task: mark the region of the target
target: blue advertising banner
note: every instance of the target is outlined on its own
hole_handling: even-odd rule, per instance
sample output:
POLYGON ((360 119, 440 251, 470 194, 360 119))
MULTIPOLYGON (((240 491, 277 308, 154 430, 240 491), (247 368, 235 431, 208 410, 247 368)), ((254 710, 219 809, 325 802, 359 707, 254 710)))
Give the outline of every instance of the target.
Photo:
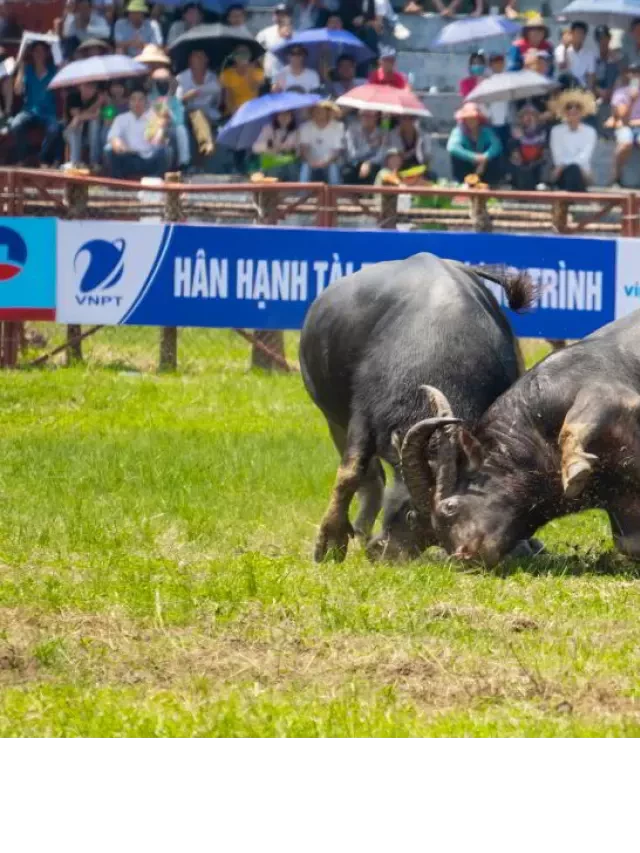
POLYGON ((56 284, 56 220, 52 218, 33 218, 3 217, 0 221, 0 319, 32 319, 53 320, 55 316, 56 284))
MULTIPOLYGON (((614 318, 616 282, 616 240, 490 234, 212 226, 106 222, 60 222, 58 226, 58 281, 57 318, 64 323, 80 323, 232 327, 260 329, 300 329, 310 302, 336 279, 377 261, 405 258, 422 251, 475 264, 495 264, 527 270, 539 288, 540 298, 534 310, 522 316, 507 312, 518 336, 580 339, 614 318)), ((491 288, 504 303, 501 288, 491 288)))

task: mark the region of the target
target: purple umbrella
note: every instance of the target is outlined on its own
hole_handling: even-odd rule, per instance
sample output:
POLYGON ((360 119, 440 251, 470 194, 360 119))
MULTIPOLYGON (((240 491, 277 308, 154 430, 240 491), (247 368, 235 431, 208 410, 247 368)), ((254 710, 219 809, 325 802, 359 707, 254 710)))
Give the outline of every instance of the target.
POLYGON ((249 101, 242 105, 220 132, 217 139, 219 143, 238 150, 248 150, 257 139, 262 128, 266 124, 277 114, 281 112, 293 112, 310 107, 322 99, 321 95, 305 94, 290 92, 285 92, 274 94, 268 94, 249 101))
POLYGON ((314 28, 295 33, 291 38, 283 41, 271 49, 271 53, 285 62, 290 49, 296 46, 304 47, 307 52, 307 66, 317 68, 323 59, 328 58, 333 65, 341 54, 349 54, 358 64, 374 58, 375 54, 372 50, 353 34, 344 30, 331 30, 324 28, 314 28))
POLYGON ((516 22, 500 16, 480 16, 482 17, 467 18, 455 21, 445 26, 433 44, 433 47, 450 47, 454 45, 480 41, 497 36, 509 36, 518 32, 522 26, 522 22, 516 22))
POLYGON ((147 66, 124 55, 109 54, 109 55, 93 57, 72 62, 60 70, 54 77, 48 87, 50 89, 60 89, 77 86, 84 83, 109 81, 115 79, 142 76, 150 72, 147 66))

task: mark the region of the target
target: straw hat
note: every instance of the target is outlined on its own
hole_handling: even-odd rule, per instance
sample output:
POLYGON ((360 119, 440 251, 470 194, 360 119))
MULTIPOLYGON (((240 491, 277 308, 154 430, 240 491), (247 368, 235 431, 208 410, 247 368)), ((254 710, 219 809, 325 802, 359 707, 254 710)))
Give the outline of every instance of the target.
POLYGON ((331 111, 336 115, 340 116, 342 114, 339 106, 333 101, 329 99, 325 99, 317 102, 312 107, 320 107, 325 108, 331 111))
POLYGON ((597 106, 595 96, 590 92, 580 89, 567 89, 559 94, 551 100, 550 106, 555 115, 560 119, 565 119, 568 104, 577 104, 580 108, 581 112, 583 116, 589 116, 595 114, 597 110, 597 106))
POLYGON ((112 48, 109 43, 101 39, 95 38, 89 38, 80 42, 75 51, 81 51, 98 48, 103 50, 107 53, 111 52, 112 48))
POLYGON ((145 64, 150 64, 169 66, 172 64, 170 59, 161 48, 153 44, 146 44, 140 54, 135 57, 135 61, 145 64))
POLYGON ((476 119, 482 122, 486 122, 487 118, 480 105, 472 101, 470 101, 463 104, 463 106, 455 113, 454 117, 457 122, 462 122, 469 119, 476 119))
POLYGON ((525 34, 527 30, 532 28, 543 29, 545 33, 545 39, 549 37, 549 30, 542 15, 536 11, 531 11, 525 14, 525 21, 522 27, 522 33, 525 34))
POLYGON ((148 8, 147 3, 143 0, 130 0, 126 7, 126 12, 136 12, 146 14, 148 13, 148 8))

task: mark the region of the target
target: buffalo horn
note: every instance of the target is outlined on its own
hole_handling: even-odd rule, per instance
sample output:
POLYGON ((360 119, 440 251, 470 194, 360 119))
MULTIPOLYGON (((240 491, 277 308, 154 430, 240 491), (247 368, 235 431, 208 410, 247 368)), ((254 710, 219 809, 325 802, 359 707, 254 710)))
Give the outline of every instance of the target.
POLYGON ((438 502, 452 492, 455 483, 455 446, 450 436, 443 433, 439 439, 435 463, 436 474, 435 479, 428 461, 428 443, 435 431, 447 426, 461 423, 460 419, 453 417, 451 407, 446 397, 438 389, 426 385, 421 388, 426 392, 431 410, 435 416, 422 420, 409 429, 402 444, 401 461, 403 478, 416 508, 423 515, 429 516, 432 500, 438 502))

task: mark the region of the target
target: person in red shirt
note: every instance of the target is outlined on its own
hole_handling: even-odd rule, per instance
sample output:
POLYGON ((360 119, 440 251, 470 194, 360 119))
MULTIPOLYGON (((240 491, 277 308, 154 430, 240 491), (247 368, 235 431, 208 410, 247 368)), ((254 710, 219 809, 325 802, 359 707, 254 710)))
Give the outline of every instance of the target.
POLYGON ((385 46, 380 49, 379 60, 379 67, 369 74, 368 81, 370 83, 381 85, 388 85, 400 89, 408 88, 408 82, 406 76, 395 69, 396 55, 395 49, 391 47, 385 46))
POLYGON ((484 51, 481 50, 473 52, 470 56, 468 65, 469 75, 461 79, 459 83, 459 93, 464 98, 471 93, 486 74, 486 65, 484 51))

